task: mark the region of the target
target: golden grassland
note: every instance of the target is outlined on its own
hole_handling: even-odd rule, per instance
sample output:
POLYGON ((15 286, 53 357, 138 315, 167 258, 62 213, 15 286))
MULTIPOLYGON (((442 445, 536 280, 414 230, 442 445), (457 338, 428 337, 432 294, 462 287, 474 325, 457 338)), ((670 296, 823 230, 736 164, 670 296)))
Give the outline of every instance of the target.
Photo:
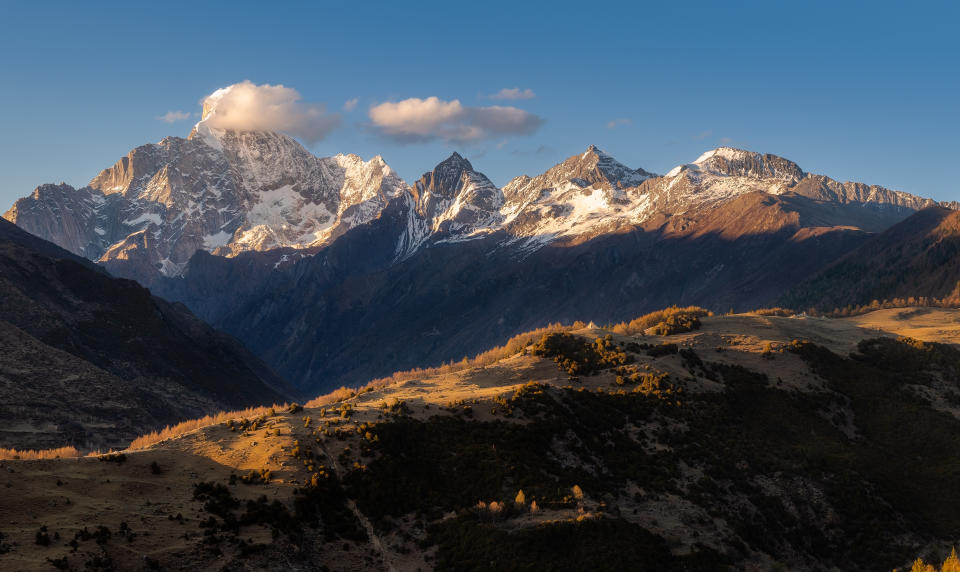
POLYGON ((290 405, 285 403, 266 406, 252 407, 240 410, 220 412, 197 419, 189 420, 138 437, 131 442, 128 449, 133 450, 145 449, 164 440, 191 432, 201 428, 222 423, 228 420, 250 417, 256 417, 268 414, 274 414, 278 410, 286 410, 290 405))
MULTIPOLYGON (((453 374, 475 368, 487 367, 503 359, 517 354, 541 340, 544 335, 575 331, 594 326, 578 321, 568 325, 557 323, 516 335, 503 344, 469 358, 449 362, 436 367, 418 368, 396 372, 390 376, 373 380, 358 388, 342 387, 305 403, 305 407, 316 408, 339 402, 392 385, 426 377, 453 374)), ((697 306, 673 306, 623 322, 606 326, 606 330, 625 336, 643 335, 653 327, 656 335, 675 333, 673 329, 679 324, 678 332, 699 328, 699 318, 714 316, 713 312, 697 306)), ((188 420, 139 436, 130 443, 128 450, 141 450, 166 440, 230 420, 258 417, 289 408, 289 404, 283 403, 215 413, 201 418, 188 420)), ((918 297, 875 302, 869 305, 830 313, 828 317, 853 317, 880 310, 895 310, 901 308, 948 308, 953 300, 918 297)), ((70 446, 46 450, 32 450, 0 449, 0 460, 37 460, 81 457, 84 453, 70 446)), ((754 310, 744 314, 765 317, 787 317, 795 315, 794 311, 786 308, 775 307, 754 310)), ((99 450, 88 455, 99 455, 99 450)))
MULTIPOLYGON (((574 331, 587 327, 586 323, 578 321, 568 325, 556 323, 513 336, 504 344, 490 349, 471 358, 464 357, 461 361, 452 361, 437 367, 419 368, 397 372, 388 377, 373 380, 356 389, 341 387, 328 394, 316 397, 304 405, 309 408, 320 407, 345 400, 355 396, 395 384, 428 376, 445 375, 479 367, 485 367, 519 353, 524 349, 540 340, 545 334, 574 331)), ((162 441, 205 427, 218 424, 233 419, 255 417, 288 407, 287 403, 270 406, 253 407, 242 410, 220 412, 197 419, 187 421, 138 437, 131 442, 129 450, 144 449, 162 441)), ((619 324, 613 327, 616 333, 636 332, 636 328, 653 326, 679 315, 706 316, 713 313, 701 308, 692 306, 685 308, 673 307, 642 316, 628 323, 619 324)))
MULTIPOLYGON (((538 342, 547 334, 576 331, 589 327, 585 322, 577 321, 568 325, 555 323, 513 336, 505 343, 478 354, 472 358, 465 357, 459 361, 453 361, 436 367, 418 368, 396 372, 390 376, 373 380, 358 388, 341 387, 327 394, 317 397, 303 404, 309 408, 317 408, 346 400, 358 395, 381 389, 388 386, 426 377, 452 374, 474 368, 487 367, 503 359, 520 353, 526 348, 538 342)), ((198 419, 186 421, 134 439, 128 448, 132 450, 143 449, 162 441, 205 427, 221 423, 229 419, 260 416, 274 410, 286 409, 289 404, 283 404, 235 411, 221 412, 198 419)), ((608 329, 619 335, 643 335, 645 330, 701 317, 713 316, 713 312, 697 306, 672 307, 649 313, 629 321, 612 325, 608 329)), ((777 316, 792 315, 792 311, 780 308, 756 310, 752 313, 762 316, 777 316)))
POLYGON ((419 368, 396 372, 390 376, 373 380, 356 389, 342 387, 326 395, 320 396, 306 403, 306 407, 319 407, 347 399, 356 395, 383 388, 387 386, 428 376, 451 374, 473 368, 489 366, 505 358, 516 354, 537 341, 545 334, 570 331, 584 328, 588 325, 579 321, 571 325, 553 324, 517 335, 511 338, 504 344, 481 353, 472 358, 465 357, 460 361, 452 361, 437 367, 419 368))

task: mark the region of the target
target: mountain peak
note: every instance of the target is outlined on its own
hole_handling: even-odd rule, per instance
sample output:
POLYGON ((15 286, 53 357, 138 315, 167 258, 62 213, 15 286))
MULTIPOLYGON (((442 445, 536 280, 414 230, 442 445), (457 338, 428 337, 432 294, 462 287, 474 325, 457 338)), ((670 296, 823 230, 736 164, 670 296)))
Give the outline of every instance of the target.
POLYGON ((794 162, 779 156, 771 154, 763 154, 748 150, 725 146, 721 146, 703 153, 694 162, 676 167, 667 173, 666 177, 675 177, 686 171, 697 173, 707 173, 723 176, 738 176, 759 179, 777 179, 793 184, 806 177, 804 171, 794 162))
POLYGON ((619 162, 609 154, 592 143, 583 153, 569 157, 561 163, 547 171, 551 179, 581 181, 584 185, 595 184, 608 184, 614 187, 621 188, 636 186, 654 175, 642 169, 633 169, 619 162))
POLYGON ((449 157, 437 165, 437 168, 445 167, 450 168, 457 168, 459 169, 473 171, 472 164, 465 158, 455 151, 449 156, 449 157))
POLYGON ((569 157, 569 158, 562 163, 591 164, 595 164, 601 160, 605 159, 615 161, 612 156, 594 144, 590 144, 583 153, 569 157))
POLYGON ((427 191, 437 196, 449 198, 455 196, 466 180, 476 185, 495 187, 485 175, 474 170, 471 163, 457 152, 453 152, 449 157, 438 164, 429 172, 424 173, 414 186, 427 191))
POLYGON ((760 154, 752 151, 726 146, 721 146, 703 153, 692 163, 697 164, 702 164, 714 157, 719 157, 728 160, 740 160, 746 157, 760 156, 760 154))

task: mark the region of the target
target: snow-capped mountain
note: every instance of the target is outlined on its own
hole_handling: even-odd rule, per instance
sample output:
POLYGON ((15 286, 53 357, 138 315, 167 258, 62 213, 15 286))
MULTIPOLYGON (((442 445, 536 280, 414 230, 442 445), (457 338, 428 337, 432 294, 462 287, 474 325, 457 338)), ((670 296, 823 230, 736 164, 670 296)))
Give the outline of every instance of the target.
MULTIPOLYGON (((583 154, 573 156, 536 177, 523 176, 513 179, 503 189, 503 205, 499 213, 507 240, 526 250, 537 248, 554 241, 577 242, 623 229, 661 224, 669 218, 713 209, 751 192, 788 197, 803 197, 819 204, 840 208, 859 204, 870 217, 850 210, 843 224, 877 232, 920 209, 938 204, 934 201, 906 193, 860 183, 841 183, 824 176, 805 173, 796 163, 777 156, 724 147, 706 152, 692 163, 678 166, 663 176, 625 166, 592 144, 583 154)), ((957 209, 957 203, 943 205, 957 209)))
POLYGON ((590 145, 584 153, 569 158, 536 177, 523 176, 515 178, 504 187, 505 202, 503 213, 509 235, 518 238, 529 238, 528 247, 546 243, 562 235, 584 236, 590 234, 596 235, 612 230, 633 203, 627 191, 657 176, 642 169, 631 169, 620 163, 594 145, 590 145))
POLYGON ((433 238, 440 240, 461 240, 484 234, 500 226, 502 222, 500 211, 503 205, 503 192, 484 175, 474 170, 470 162, 455 152, 449 158, 441 162, 430 172, 424 173, 410 189, 411 193, 407 232, 402 235, 396 249, 397 259, 405 259, 433 238))
POLYGON ((242 132, 211 128, 205 120, 216 110, 207 110, 187 138, 171 137, 135 149, 79 190, 66 185, 41 185, 31 196, 18 200, 4 217, 25 229, 89 259, 99 261, 117 273, 150 284, 159 276, 179 276, 197 250, 229 257, 245 252, 291 249, 307 256, 355 227, 377 219, 391 202, 403 205, 407 225, 394 244, 394 260, 404 260, 431 244, 455 242, 496 235, 504 246, 525 254, 552 242, 578 243, 600 235, 662 223, 672 217, 713 208, 748 193, 803 197, 821 204, 865 206, 882 214, 842 223, 876 232, 935 201, 900 192, 858 183, 840 183, 824 176, 807 174, 792 161, 773 155, 723 147, 709 151, 690 164, 680 165, 663 176, 626 166, 593 145, 535 177, 520 176, 500 189, 456 152, 409 186, 378 156, 366 162, 356 155, 317 158, 291 137, 275 132, 242 132))
MULTIPOLYGON (((677 166, 666 175, 666 187, 674 192, 669 193, 676 203, 700 204, 713 201, 722 201, 735 195, 757 191, 777 195, 791 193, 813 199, 843 204, 854 203, 907 209, 913 211, 939 204, 935 201, 907 193, 861 183, 839 182, 822 175, 806 173, 795 163, 778 156, 725 147, 721 147, 705 153, 691 164, 677 166)), ((957 203, 946 203, 951 208, 957 208, 957 203)))
POLYGON ((36 235, 46 238, 74 253, 113 267, 119 264, 128 268, 120 273, 150 282, 150 274, 178 275, 197 249, 230 256, 246 251, 285 248, 307 249, 323 246, 353 227, 375 218, 388 201, 407 191, 407 185, 377 156, 367 162, 352 154, 318 159, 287 135, 269 132, 242 132, 211 129, 202 120, 187 138, 167 137, 158 143, 140 146, 78 190, 66 185, 39 186, 31 196, 18 200, 4 217, 36 235))

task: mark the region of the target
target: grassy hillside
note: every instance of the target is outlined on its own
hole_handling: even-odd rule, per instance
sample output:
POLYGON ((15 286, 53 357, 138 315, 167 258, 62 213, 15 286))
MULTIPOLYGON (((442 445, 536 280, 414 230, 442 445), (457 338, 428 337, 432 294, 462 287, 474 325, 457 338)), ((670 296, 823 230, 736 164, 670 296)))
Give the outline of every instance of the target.
MULTIPOLYGON (((951 487, 960 475, 960 353, 952 345, 879 335, 851 321, 752 315, 700 316, 679 334, 623 334, 582 326, 550 329, 519 338, 480 359, 402 375, 298 405, 226 415, 142 440, 119 458, 3 462, 3 471, 12 471, 0 512, 16 516, 0 525, 1 565, 21 569, 64 567, 249 568, 500 570, 732 570, 736 569, 861 570, 908 568, 918 556, 940 562, 960 532, 960 498, 951 487)), ((873 320, 889 331, 914 332, 930 315, 898 318, 889 311, 873 320)))

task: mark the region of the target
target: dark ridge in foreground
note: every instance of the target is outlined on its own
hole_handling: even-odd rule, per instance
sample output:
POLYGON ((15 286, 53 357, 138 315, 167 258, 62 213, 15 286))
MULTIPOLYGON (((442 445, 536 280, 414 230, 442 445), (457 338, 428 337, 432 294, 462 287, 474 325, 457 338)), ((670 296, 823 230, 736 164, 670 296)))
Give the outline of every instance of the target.
POLYGON ((284 400, 295 391, 234 339, 217 331, 192 315, 182 304, 172 304, 154 296, 133 281, 113 278, 91 263, 24 232, 9 222, 0 220, 0 338, 4 349, 0 354, 0 417, 5 421, 0 433, 0 446, 30 448, 71 445, 83 448, 119 447, 146 430, 221 409, 284 400))

